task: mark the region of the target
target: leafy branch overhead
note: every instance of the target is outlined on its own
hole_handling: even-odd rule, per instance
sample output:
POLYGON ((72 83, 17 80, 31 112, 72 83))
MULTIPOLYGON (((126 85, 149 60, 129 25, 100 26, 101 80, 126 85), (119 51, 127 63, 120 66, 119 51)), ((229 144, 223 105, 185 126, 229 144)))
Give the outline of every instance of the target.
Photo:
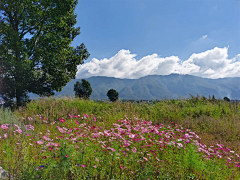
POLYGON ((1 76, 5 85, 5 92, 0 95, 6 100, 17 98, 17 104, 20 105, 20 97, 27 96, 23 94, 32 93, 47 96, 54 95, 54 90, 60 92, 62 89, 70 80, 75 78, 77 70, 77 66, 83 64, 85 59, 86 61, 90 55, 83 43, 75 48, 71 47, 70 45, 74 38, 80 34, 80 27, 75 28, 74 26, 77 22, 74 10, 78 2, 77 0, 67 0, 63 1, 55 0, 30 1, 26 0, 15 1, 9 0, 2 0, 0 3, 0 12, 4 15, 2 19, 0 19, 0 41, 0 63, 2 70, 1 76), (23 37, 29 33, 32 37, 28 39, 23 37))

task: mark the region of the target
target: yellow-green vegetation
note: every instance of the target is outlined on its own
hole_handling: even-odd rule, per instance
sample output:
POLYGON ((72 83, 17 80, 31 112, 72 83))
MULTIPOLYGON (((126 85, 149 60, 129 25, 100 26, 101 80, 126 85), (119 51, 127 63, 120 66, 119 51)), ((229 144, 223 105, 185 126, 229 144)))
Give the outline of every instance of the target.
POLYGON ((165 100, 151 104, 144 103, 140 104, 128 102, 95 102, 91 100, 74 99, 70 97, 41 99, 29 103, 24 107, 20 107, 12 111, 0 109, 0 166, 15 177, 15 179, 104 179, 202 179, 240 179, 240 160, 238 154, 240 154, 240 104, 219 100, 193 96, 189 100, 165 100))

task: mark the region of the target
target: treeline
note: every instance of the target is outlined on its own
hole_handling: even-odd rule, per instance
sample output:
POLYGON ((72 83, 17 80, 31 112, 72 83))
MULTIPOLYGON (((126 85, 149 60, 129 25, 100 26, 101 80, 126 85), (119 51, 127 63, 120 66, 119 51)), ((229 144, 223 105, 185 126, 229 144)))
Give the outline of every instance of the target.
MULTIPOLYGON (((124 102, 139 103, 153 104, 157 103, 161 101, 169 101, 174 103, 174 101, 183 99, 184 100, 190 100, 195 102, 200 101, 208 101, 212 102, 227 101, 232 103, 236 102, 236 103, 240 102, 240 100, 230 100, 230 98, 226 97, 225 97, 222 99, 216 99, 214 95, 210 96, 207 98, 204 96, 200 97, 197 93, 197 96, 196 97, 190 94, 190 97, 192 98, 185 98, 175 99, 167 98, 159 100, 160 99, 152 100, 146 100, 140 99, 142 100, 127 99, 123 99, 117 100, 119 99, 119 94, 115 89, 111 88, 112 89, 109 89, 107 93, 106 93, 109 99, 110 100, 93 100, 96 102, 114 102, 118 100, 120 102, 124 102)), ((85 99, 89 99, 89 98, 91 95, 93 90, 92 89, 90 82, 84 79, 82 79, 81 82, 78 81, 74 84, 75 98, 85 99)), ((9 104, 4 103, 4 101, 0 99, 0 106, 9 107, 12 109, 14 107, 7 105, 9 104)), ((23 102, 23 105, 27 105, 25 104, 29 102, 32 100, 28 100, 26 101, 25 99, 21 98, 21 102, 23 102)), ((42 97, 44 96, 39 96, 42 97)))
MULTIPOLYGON (((84 79, 80 80, 82 81, 81 84, 78 80, 74 85, 75 97, 83 98, 85 99, 89 99, 89 98, 92 93, 92 88, 90 82, 84 79)), ((108 93, 107 91, 107 95, 109 99, 109 100, 113 102, 118 100, 119 96, 119 94, 116 90, 112 88, 113 89, 109 89, 108 93)))
MULTIPOLYGON (((92 90, 90 82, 84 79, 82 79, 82 83, 81 84, 78 80, 74 86, 75 96, 76 97, 87 99, 89 98, 92 92, 92 90)), ((119 93, 114 89, 110 89, 107 93, 109 100, 113 102, 118 100, 119 96, 119 93)), ((192 100, 196 101, 200 100, 216 101, 221 101, 221 99, 216 99, 214 95, 213 94, 211 98, 210 94, 208 99, 204 96, 200 97, 197 93, 197 95, 195 98, 194 96, 190 94, 192 100)), ((142 103, 146 103, 153 104, 161 101, 163 100, 138 100, 122 99, 121 102, 127 102, 142 103)), ((222 100, 230 102, 235 102, 235 101, 239 102, 240 100, 230 100, 230 98, 226 97, 225 96, 222 100)), ((93 100, 96 102, 103 102, 107 100, 105 100, 93 100)), ((167 100, 166 97, 165 100, 167 100)), ((171 100, 174 101, 174 99, 171 100)), ((187 99, 189 99, 188 97, 187 99)))

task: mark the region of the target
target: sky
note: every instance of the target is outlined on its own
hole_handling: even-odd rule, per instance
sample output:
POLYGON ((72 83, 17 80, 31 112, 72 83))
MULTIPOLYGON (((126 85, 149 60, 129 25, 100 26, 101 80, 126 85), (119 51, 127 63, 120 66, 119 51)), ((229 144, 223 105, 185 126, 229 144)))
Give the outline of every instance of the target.
POLYGON ((83 65, 79 65, 76 79, 88 78, 94 76, 103 76, 119 78, 136 79, 149 75, 168 75, 172 73, 187 74, 201 77, 214 79, 228 77, 240 77, 240 0, 78 0, 78 4, 75 10, 77 17, 77 23, 74 27, 80 27, 81 34, 74 39, 71 46, 76 47, 83 43, 87 48, 90 55, 88 59, 83 65))
POLYGON ((187 74, 214 79, 228 77, 240 77, 240 0, 79 0, 78 4, 75 10, 77 17, 77 23, 74 27, 80 27, 81 34, 74 39, 71 46, 75 47, 80 45, 83 42, 90 54, 88 60, 83 65, 79 65, 76 79, 87 78, 93 76, 103 76, 119 78, 136 79, 149 75, 168 75, 172 73, 187 74))

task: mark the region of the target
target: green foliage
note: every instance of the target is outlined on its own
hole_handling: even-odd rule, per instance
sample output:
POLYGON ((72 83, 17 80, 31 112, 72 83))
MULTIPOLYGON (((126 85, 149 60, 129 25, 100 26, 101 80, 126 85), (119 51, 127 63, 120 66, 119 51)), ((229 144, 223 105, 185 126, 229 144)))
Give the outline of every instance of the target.
POLYGON ((110 89, 107 93, 107 95, 110 101, 114 102, 114 101, 118 100, 118 95, 119 95, 117 91, 114 89, 110 89))
POLYGON ((77 22, 74 10, 78 2, 77 0, 67 0, 63 1, 55 0, 49 0, 34 2, 25 0, 21 1, 8 1, 0 1, 0 8, 3 13, 3 18, 0 22, 1 31, 0 36, 1 43, 0 46, 0 65, 2 69, 0 75, 4 81, 4 92, 1 91, 0 94, 5 100, 10 102, 14 98, 16 98, 17 106, 21 106, 20 97, 25 97, 25 93, 34 93, 43 96, 49 96, 54 95, 54 90, 60 92, 65 85, 72 79, 74 79, 77 71, 77 65, 82 64, 90 55, 85 47, 83 43, 75 48, 71 47, 70 45, 74 38, 80 34, 80 27, 75 28, 74 26, 77 22), (29 39, 23 38, 28 32, 33 36, 29 39))
POLYGON ((212 96, 212 101, 215 102, 216 100, 215 96, 213 94, 212 96))
POLYGON ((88 99, 92 93, 92 89, 89 81, 88 81, 84 79, 82 79, 82 83, 81 84, 78 80, 74 86, 75 96, 77 97, 84 98, 88 99))
MULTIPOLYGON (((140 104, 128 102, 123 103, 119 101, 115 103, 103 102, 97 102, 80 99, 72 99, 68 98, 59 100, 50 98, 30 102, 24 111, 17 110, 13 113, 18 117, 18 121, 25 117, 24 124, 33 124, 35 120, 40 123, 34 124, 37 137, 39 132, 45 134, 47 129, 56 121, 57 126, 60 118, 66 119, 67 129, 73 128, 70 124, 76 125, 75 119, 80 123, 86 120, 92 126, 102 126, 101 129, 105 128, 109 130, 113 123, 119 122, 120 119, 128 119, 134 121, 141 118, 147 121, 151 121, 155 124, 171 124, 179 129, 175 124, 180 124, 184 127, 196 132, 204 143, 208 142, 208 146, 221 137, 223 142, 229 141, 227 146, 232 147, 234 151, 239 154, 238 145, 240 135, 239 112, 239 104, 231 108, 232 104, 221 101, 218 104, 210 101, 205 102, 203 97, 198 97, 198 101, 187 100, 161 101, 150 104, 144 103, 140 104), (71 119, 68 114, 77 115, 87 114, 90 116, 86 119, 76 118, 71 119), (35 115, 41 114, 42 120, 35 115), (43 123, 48 117, 48 124, 43 123), (28 120, 28 117, 33 117, 33 120, 28 120)), ((86 142, 82 143, 78 139, 79 151, 72 151, 75 144, 65 144, 59 153, 55 154, 58 160, 57 169, 54 165, 55 160, 49 158, 42 159, 46 152, 41 149, 23 145, 28 153, 29 158, 34 157, 33 154, 37 155, 41 153, 42 155, 37 161, 33 158, 31 164, 24 154, 18 155, 25 158, 24 162, 25 170, 29 169, 29 176, 25 175, 25 179, 33 179, 38 175, 44 180, 54 172, 59 175, 58 179, 69 179, 70 175, 83 179, 79 175, 84 176, 93 177, 93 170, 95 175, 103 173, 103 179, 109 179, 106 174, 120 175, 123 171, 118 171, 120 166, 123 162, 113 159, 116 154, 107 156, 106 153, 98 154, 94 151, 98 148, 96 144, 92 143, 93 147, 86 142), (84 169, 81 164, 91 164, 88 162, 95 159, 87 155, 94 155, 98 157, 100 161, 94 163, 102 163, 103 165, 95 169, 88 166, 84 169), (118 168, 110 170, 104 165, 111 160, 112 166, 108 165, 112 168, 116 164, 118 168), (37 171, 34 169, 44 164, 43 169, 37 171), (72 168, 79 171, 78 175, 72 168), (100 156, 106 162, 101 162, 100 156), (71 154, 71 158, 64 156, 71 154), (72 170, 71 174, 66 170, 72 170), (80 170, 76 163, 80 165, 80 170)), ((157 169, 162 173, 158 174, 160 180, 168 177, 174 179, 187 179, 191 177, 197 179, 226 179, 238 179, 227 175, 233 175, 231 168, 224 165, 220 165, 218 161, 214 162, 210 161, 203 161, 201 155, 194 146, 189 146, 184 149, 177 149, 167 145, 165 152, 159 151, 159 146, 155 149, 163 161, 157 164, 162 165, 157 169)), ((146 179, 150 177, 157 179, 153 170, 156 165, 151 163, 158 162, 153 158, 149 158, 147 163, 128 161, 137 158, 135 154, 118 159, 124 161, 125 165, 134 169, 136 174, 132 179, 139 177, 139 179, 146 179)), ((14 158, 10 159, 9 162, 14 167, 17 154, 13 154, 14 158)), ((53 126, 50 130, 51 134, 59 133, 57 136, 62 136, 53 126)), ((13 119, 7 118, 3 115, 0 119, 10 123, 13 119)), ((5 155, 0 158, 5 158, 3 169, 7 168, 5 155)), ((16 149, 23 152, 22 148, 17 145, 16 149)), ((115 147, 116 144, 111 146, 118 152, 120 150, 115 147)), ((15 143, 23 139, 19 134, 19 138, 15 143)), ((239 174, 235 166, 234 174, 239 174)), ((25 143, 29 145, 28 137, 25 143)), ((11 148, 8 152, 14 152, 11 148)), ((141 147, 137 148, 140 152, 141 147)), ((15 126, 13 130, 17 130, 15 126)))
MULTIPOLYGON (((128 179, 209 179, 239 179, 238 167, 235 166, 235 160, 231 166, 226 165, 227 160, 226 157, 219 158, 211 157, 214 161, 203 158, 204 153, 198 152, 197 146, 179 139, 183 135, 193 135, 193 131, 201 137, 200 141, 204 144, 208 141, 208 145, 204 150, 214 141, 221 131, 223 138, 221 143, 225 144, 225 139, 229 140, 225 150, 235 144, 235 148, 238 148, 238 141, 232 141, 240 136, 240 131, 239 116, 233 116, 239 114, 236 109, 230 109, 230 103, 220 102, 220 107, 218 103, 209 102, 204 102, 204 98, 198 97, 197 101, 176 100, 154 102, 156 104, 150 104, 144 103, 140 104, 128 102, 122 103, 118 100, 116 103, 100 102, 96 102, 87 100, 75 99, 53 100, 50 98, 29 103, 24 111, 17 110, 13 113, 20 117, 31 117, 42 123, 35 124, 34 135, 27 137, 23 134, 9 135, 9 142, 1 140, 0 148, 1 152, 5 151, 7 153, 0 156, 4 169, 11 173, 21 175, 16 179, 128 179), (122 129, 129 129, 129 126, 133 126, 141 117, 152 122, 156 129, 162 123, 170 127, 161 127, 158 132, 148 131, 141 135, 147 140, 139 143, 135 141, 134 146, 120 146, 116 139, 108 142, 107 136, 101 136, 103 141, 107 141, 106 145, 115 149, 115 151, 103 149, 96 141, 87 141, 99 127, 101 132, 113 128, 113 123, 119 124, 121 120, 127 122, 125 127, 121 126, 122 129), (36 145, 31 142, 41 140, 39 139, 48 132, 51 136, 60 146, 52 151, 48 147, 43 149, 41 144, 36 145), (73 136, 79 132, 77 122, 80 124, 87 123, 85 127, 89 127, 89 134, 85 133, 75 141, 72 142, 73 136), (164 141, 170 137, 177 138, 175 143, 188 144, 183 148, 177 147, 170 142, 175 142, 171 140, 164 141), (64 127, 66 131, 72 132, 72 134, 62 133, 55 126, 64 127), (153 140, 162 138, 163 143, 154 145, 153 140), (69 114, 75 116, 84 114, 85 118, 69 117, 69 114), (159 136, 159 132, 166 134, 171 133, 171 136, 159 136), (150 147, 146 149, 145 142, 149 142, 150 147), (66 122, 59 122, 58 118, 63 118, 66 122), (134 147, 138 150, 135 154, 132 148, 134 147), (42 118, 38 117, 33 117, 40 113, 42 118), (230 114, 233 115, 228 119, 224 119, 230 114), (18 168, 18 163, 25 166, 18 168), (33 141, 29 141, 30 137, 34 137, 33 141), (219 118, 221 113, 223 113, 223 118, 219 118), (12 146, 9 143, 14 144, 19 144, 12 146), (161 161, 156 160, 157 156, 161 161), (143 158, 147 156, 147 161, 143 158), (181 124, 184 129, 179 126, 181 124), (123 165, 124 169, 120 168, 123 165), (13 170, 19 168, 14 172, 13 170)), ((33 123, 33 120, 25 122, 26 124, 33 123)), ((122 134, 123 137, 128 138, 127 134, 122 134)), ((150 126, 143 123, 141 124, 145 127, 150 126)), ((3 119, 10 119, 3 116, 3 119)), ((3 135, 7 132, 2 131, 3 135)), ((136 134, 138 131, 132 131, 136 134)), ((191 139, 196 142, 195 138, 191 139)))
POLYGON ((11 125, 11 129, 16 129, 14 128, 14 124, 15 124, 22 128, 24 132, 27 132, 25 128, 24 129, 24 124, 22 123, 21 122, 17 116, 13 114, 11 110, 9 108, 3 109, 3 105, 0 109, 0 125, 3 124, 9 124, 11 125))

